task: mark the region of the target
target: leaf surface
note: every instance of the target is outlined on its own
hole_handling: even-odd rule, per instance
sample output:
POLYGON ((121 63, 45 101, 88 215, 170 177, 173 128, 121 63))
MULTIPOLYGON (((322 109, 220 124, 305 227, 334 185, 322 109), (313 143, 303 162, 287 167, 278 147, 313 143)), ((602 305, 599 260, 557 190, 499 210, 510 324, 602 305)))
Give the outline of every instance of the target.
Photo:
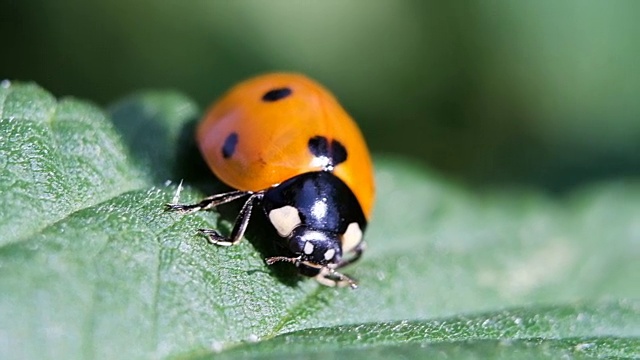
POLYGON ((0 358, 178 358, 225 357, 352 356, 366 358, 431 356, 556 358, 561 355, 640 357, 640 261, 640 183, 628 180, 597 184, 556 200, 536 191, 502 189, 475 191, 401 159, 376 157, 378 202, 367 236, 369 247, 361 262, 345 270, 360 280, 359 290, 325 288, 308 279, 300 279, 286 263, 267 267, 263 258, 276 254, 260 216, 256 215, 246 240, 232 248, 215 248, 196 233, 197 228, 218 228, 227 232, 234 215, 232 209, 183 216, 164 212, 163 205, 174 198, 177 182, 184 178, 186 186, 179 200, 189 203, 224 187, 213 179, 199 157, 191 136, 199 111, 187 97, 169 92, 146 92, 125 99, 105 111, 75 99, 57 100, 34 84, 13 84, 0 90, 0 358))

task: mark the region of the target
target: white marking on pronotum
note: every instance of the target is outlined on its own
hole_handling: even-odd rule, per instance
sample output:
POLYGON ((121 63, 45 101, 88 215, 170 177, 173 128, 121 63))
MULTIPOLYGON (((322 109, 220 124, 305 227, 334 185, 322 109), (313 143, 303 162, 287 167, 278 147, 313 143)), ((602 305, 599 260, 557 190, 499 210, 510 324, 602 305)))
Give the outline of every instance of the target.
POLYGON ((312 254, 314 250, 314 246, 311 242, 307 241, 305 244, 304 249, 303 248, 304 253, 308 255, 312 254))
POLYGON ((269 218, 271 222, 276 229, 280 236, 284 237, 288 237, 290 235, 294 228, 301 224, 301 220, 299 216, 298 211, 295 207, 288 205, 273 210, 269 212, 269 218))
POLYGON ((351 252, 357 245, 361 243, 363 234, 357 222, 351 222, 348 226, 345 232, 342 236, 342 245, 343 253, 351 252))
POLYGON ((183 189, 183 180, 182 178, 177 188, 171 203, 173 204, 177 204, 179 200, 180 195, 183 189))
POLYGON ((336 252, 335 249, 330 249, 326 251, 324 255, 325 260, 331 260, 334 256, 336 252))

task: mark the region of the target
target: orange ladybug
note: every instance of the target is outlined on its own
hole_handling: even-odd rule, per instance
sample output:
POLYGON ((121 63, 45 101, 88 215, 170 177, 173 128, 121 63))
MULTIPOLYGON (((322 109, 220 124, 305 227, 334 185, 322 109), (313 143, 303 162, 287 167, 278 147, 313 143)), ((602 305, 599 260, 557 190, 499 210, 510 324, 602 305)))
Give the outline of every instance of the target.
POLYGON ((302 75, 287 73, 274 73, 255 77, 236 85, 209 109, 196 131, 196 140, 203 156, 210 168, 219 179, 237 190, 208 197, 193 205, 168 204, 168 209, 184 213, 210 209, 235 200, 243 199, 244 203, 228 238, 214 230, 199 229, 213 244, 225 246, 234 245, 240 241, 248 225, 253 206, 260 206, 270 223, 282 239, 283 255, 266 259, 268 265, 280 261, 293 263, 303 275, 312 276, 325 285, 347 285, 357 287, 356 281, 336 270, 358 260, 364 249, 363 234, 370 218, 374 202, 374 182, 372 162, 364 139, 358 127, 330 92, 316 82, 302 75))

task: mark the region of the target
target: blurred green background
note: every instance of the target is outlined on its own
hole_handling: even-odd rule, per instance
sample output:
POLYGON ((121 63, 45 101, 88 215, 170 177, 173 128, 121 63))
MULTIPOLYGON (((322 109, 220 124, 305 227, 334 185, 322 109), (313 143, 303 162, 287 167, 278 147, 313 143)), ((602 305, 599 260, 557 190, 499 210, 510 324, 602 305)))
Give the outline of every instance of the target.
POLYGON ((33 80, 59 96, 70 95, 106 105, 130 93, 145 89, 176 89, 188 95, 204 107, 235 82, 258 73, 276 70, 302 71, 329 87, 359 122, 375 154, 392 153, 408 156, 473 184, 500 185, 504 183, 541 186, 552 191, 562 191, 584 182, 613 177, 640 175, 640 1, 472 1, 458 2, 413 0, 233 1, 102 1, 2 0, 0 7, 0 33, 3 39, 0 60, 0 79, 33 80))

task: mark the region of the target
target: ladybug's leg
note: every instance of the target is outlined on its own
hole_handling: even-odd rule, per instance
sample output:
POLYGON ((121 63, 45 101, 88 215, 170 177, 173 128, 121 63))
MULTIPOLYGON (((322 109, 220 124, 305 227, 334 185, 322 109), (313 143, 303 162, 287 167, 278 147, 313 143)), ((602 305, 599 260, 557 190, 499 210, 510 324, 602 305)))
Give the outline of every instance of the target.
POLYGON ((353 289, 357 289, 358 285, 356 280, 346 275, 336 271, 332 268, 327 267, 323 267, 320 272, 315 278, 319 283, 329 287, 340 286, 338 287, 348 286, 353 289))
POLYGON ((360 259, 363 253, 366 248, 366 243, 362 240, 353 250, 353 256, 349 258, 344 258, 340 260, 341 261, 336 264, 336 269, 344 267, 353 263, 360 259))
MULTIPOLYGON (((334 267, 324 266, 318 266, 319 271, 315 278, 317 282, 323 285, 331 287, 340 286, 338 287, 348 286, 355 290, 358 286, 358 285, 356 280, 346 275, 336 271, 334 267)), ((288 262, 299 266, 300 262, 300 257, 290 257, 278 256, 276 257, 271 257, 266 259, 266 264, 271 265, 277 262, 288 262)))
POLYGON ((249 223, 250 218, 254 203, 262 198, 264 192, 259 192, 257 193, 251 193, 251 194, 242 207, 237 217, 233 228, 229 237, 225 237, 219 234, 216 230, 206 229, 199 229, 200 232, 208 237, 209 242, 216 245, 225 246, 229 246, 237 244, 242 238, 249 223))
POLYGON ((252 193, 248 191, 241 191, 238 190, 229 192, 217 194, 206 198, 195 204, 166 204, 166 210, 172 211, 176 211, 182 213, 190 213, 202 210, 208 210, 217 206, 223 204, 230 202, 252 193))

